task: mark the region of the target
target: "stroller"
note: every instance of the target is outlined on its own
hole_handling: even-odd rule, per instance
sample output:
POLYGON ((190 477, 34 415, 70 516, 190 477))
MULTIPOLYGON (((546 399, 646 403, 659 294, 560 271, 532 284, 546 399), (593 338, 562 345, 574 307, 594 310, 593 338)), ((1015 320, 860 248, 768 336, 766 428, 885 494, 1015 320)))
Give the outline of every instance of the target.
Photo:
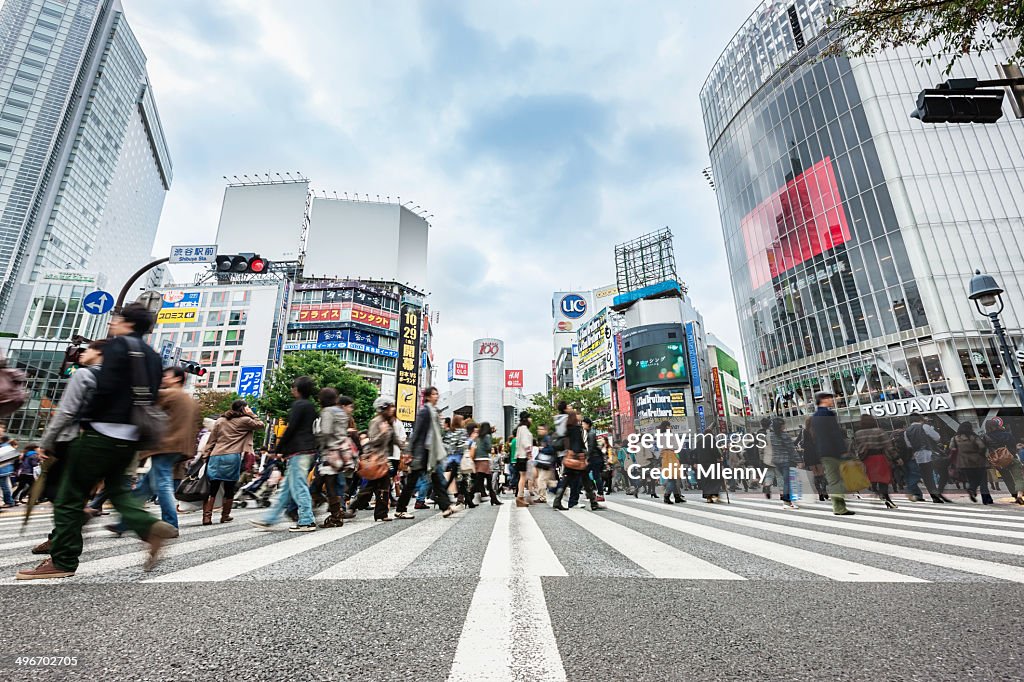
POLYGON ((255 506, 267 508, 271 505, 270 499, 279 488, 283 479, 283 475, 277 461, 269 460, 265 466, 259 477, 239 489, 233 501, 233 508, 246 508, 251 501, 255 506))

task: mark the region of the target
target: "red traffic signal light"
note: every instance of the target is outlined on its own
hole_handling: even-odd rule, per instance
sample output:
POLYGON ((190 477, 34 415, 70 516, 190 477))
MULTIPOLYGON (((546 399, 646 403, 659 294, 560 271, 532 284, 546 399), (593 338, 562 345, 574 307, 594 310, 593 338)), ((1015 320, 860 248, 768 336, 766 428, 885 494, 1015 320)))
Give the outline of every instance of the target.
POLYGON ((207 369, 201 366, 197 363, 193 361, 182 361, 181 365, 184 372, 189 374, 193 374, 199 377, 204 377, 207 373, 207 369))
POLYGON ((269 268, 270 263, 257 254, 251 253, 244 253, 232 255, 218 255, 215 261, 216 271, 223 273, 250 274, 260 274, 266 272, 269 268))

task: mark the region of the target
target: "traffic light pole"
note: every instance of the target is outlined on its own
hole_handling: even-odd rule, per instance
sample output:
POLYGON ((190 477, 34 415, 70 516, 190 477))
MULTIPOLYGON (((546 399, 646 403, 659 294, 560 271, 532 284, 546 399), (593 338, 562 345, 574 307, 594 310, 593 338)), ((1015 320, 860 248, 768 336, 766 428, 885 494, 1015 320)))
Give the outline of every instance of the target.
POLYGON ((131 288, 140 277, 153 268, 169 261, 169 257, 165 257, 152 262, 136 271, 128 280, 121 289, 114 305, 114 311, 117 312, 122 308, 124 301, 131 288))

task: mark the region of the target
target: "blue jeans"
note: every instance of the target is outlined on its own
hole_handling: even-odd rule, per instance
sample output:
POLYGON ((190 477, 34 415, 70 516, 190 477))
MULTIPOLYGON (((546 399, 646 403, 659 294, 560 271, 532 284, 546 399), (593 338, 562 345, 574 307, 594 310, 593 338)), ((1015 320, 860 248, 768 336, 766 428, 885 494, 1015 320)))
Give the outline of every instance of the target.
POLYGON ((425 475, 418 479, 416 489, 416 501, 419 503, 424 503, 430 488, 430 477, 425 475))
POLYGON ((12 490, 10 484, 10 475, 0 476, 0 491, 2 491, 4 505, 13 506, 14 502, 12 494, 12 490))
POLYGON ((299 517, 298 525, 311 525, 315 523, 312 508, 312 499, 306 480, 313 461, 312 453, 294 455, 289 458, 286 473, 281 492, 274 505, 261 520, 269 524, 277 523, 287 507, 294 501, 297 507, 299 517))
POLYGON ((782 492, 782 500, 792 502, 792 492, 791 483, 789 475, 790 467, 788 466, 779 466, 775 467, 779 478, 781 478, 783 491, 782 492))
POLYGON ((140 482, 139 491, 146 490, 145 497, 156 495, 161 509, 161 517, 163 521, 178 528, 178 520, 176 508, 176 500, 174 496, 173 471, 174 466, 180 458, 180 453, 165 453, 151 456, 151 469, 140 482))
MULTIPOLYGON (((155 495, 160 505, 162 520, 178 528, 177 503, 174 494, 173 467, 180 458, 179 453, 166 453, 157 455, 151 457, 151 468, 138 482, 133 492, 137 496, 145 500, 155 495)), ((123 532, 125 528, 120 522, 117 527, 123 532)))
POLYGON ((922 495, 919 485, 922 479, 920 468, 918 464, 912 456, 905 462, 905 473, 906 487, 908 494, 921 497, 922 495))

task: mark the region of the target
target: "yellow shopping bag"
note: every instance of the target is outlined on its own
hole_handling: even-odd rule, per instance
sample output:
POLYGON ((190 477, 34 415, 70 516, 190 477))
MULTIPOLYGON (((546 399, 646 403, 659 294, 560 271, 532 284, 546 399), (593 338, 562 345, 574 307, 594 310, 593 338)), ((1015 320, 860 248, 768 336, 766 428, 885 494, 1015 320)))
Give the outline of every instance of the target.
POLYGON ((847 492, 856 492, 870 487, 870 482, 867 476, 865 468, 861 460, 845 460, 840 463, 840 472, 847 492))

